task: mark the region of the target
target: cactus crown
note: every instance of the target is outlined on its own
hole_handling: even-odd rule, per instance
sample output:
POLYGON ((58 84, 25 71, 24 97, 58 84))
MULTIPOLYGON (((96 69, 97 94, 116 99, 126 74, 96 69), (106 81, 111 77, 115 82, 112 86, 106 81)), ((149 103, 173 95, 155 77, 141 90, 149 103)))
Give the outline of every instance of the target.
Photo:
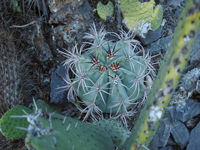
MULTIPOLYGON (((80 108, 81 112, 86 114, 84 120, 91 116, 95 120, 97 119, 94 112, 100 116, 102 116, 102 113, 113 113, 117 116, 122 113, 125 114, 130 114, 127 109, 131 104, 135 104, 136 100, 142 97, 145 87, 144 83, 144 79, 150 72, 154 70, 152 65, 148 65, 147 60, 146 62, 147 57, 150 58, 150 55, 145 55, 144 50, 140 42, 134 39, 134 35, 130 32, 120 31, 120 34, 112 33, 108 34, 114 34, 119 40, 115 42, 105 40, 106 32, 102 26, 98 32, 94 24, 92 29, 90 29, 90 33, 86 33, 85 38, 88 40, 92 40, 94 41, 85 43, 90 46, 86 49, 84 43, 78 51, 77 44, 72 51, 73 52, 68 51, 62 52, 67 58, 64 64, 75 74, 75 78, 65 81, 71 86, 67 87, 70 92, 67 94, 72 94, 72 88, 76 96, 80 97, 82 103, 87 106, 84 109, 80 108)), ((70 79, 68 76, 67 79, 70 79)))

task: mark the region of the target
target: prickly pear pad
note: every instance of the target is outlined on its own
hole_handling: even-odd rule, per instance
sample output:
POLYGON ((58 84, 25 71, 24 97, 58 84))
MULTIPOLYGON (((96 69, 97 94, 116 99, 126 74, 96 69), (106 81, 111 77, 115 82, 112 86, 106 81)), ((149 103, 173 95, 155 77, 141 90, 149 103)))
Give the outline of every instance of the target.
POLYGON ((97 12, 101 19, 105 20, 106 18, 106 16, 111 15, 113 15, 114 11, 114 4, 110 1, 105 5, 101 3, 103 2, 99 1, 97 5, 97 12))
POLYGON ((95 125, 99 128, 103 129, 109 133, 111 137, 114 144, 118 147, 122 146, 127 138, 129 137, 130 133, 131 132, 124 127, 123 126, 119 121, 111 119, 102 119, 104 120, 93 122, 94 126, 95 125))
MULTIPOLYGON (((48 103, 43 100, 38 100, 37 102, 36 100, 36 104, 39 109, 42 109, 42 111, 50 113, 57 112, 55 113, 60 113, 61 110, 59 109, 60 108, 52 104, 48 103)), ((36 109, 34 103, 32 106, 34 111, 36 109)))
POLYGON ((35 114, 32 118, 35 118, 34 122, 36 123, 34 124, 30 124, 28 130, 28 134, 25 140, 26 144, 26 146, 30 148, 34 148, 38 150, 61 150, 65 149, 82 150, 95 150, 93 149, 100 150, 113 150, 115 149, 111 138, 108 133, 104 130, 93 125, 86 123, 82 122, 78 120, 62 116, 63 115, 56 114, 52 114, 40 113, 39 111, 39 114, 35 114))
POLYGON ((20 129, 17 129, 17 127, 27 128, 29 124, 26 118, 20 118, 10 117, 13 116, 21 116, 26 114, 21 110, 25 110, 28 113, 33 113, 33 110, 32 110, 27 107, 20 105, 18 105, 12 108, 4 114, 2 118, 0 120, 1 131, 4 136, 11 139, 17 139, 24 138, 26 135, 27 133, 28 132, 20 129))

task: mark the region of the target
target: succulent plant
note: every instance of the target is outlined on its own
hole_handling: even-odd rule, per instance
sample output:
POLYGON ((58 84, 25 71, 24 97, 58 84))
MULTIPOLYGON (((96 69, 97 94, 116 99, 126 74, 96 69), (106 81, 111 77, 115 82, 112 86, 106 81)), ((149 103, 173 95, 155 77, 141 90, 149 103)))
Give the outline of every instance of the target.
POLYGON ((27 121, 28 119, 30 124, 28 128, 28 132, 27 136, 25 140, 26 145, 29 149, 46 150, 61 150, 65 149, 80 150, 91 150, 95 149, 114 150, 114 145, 111 137, 103 128, 99 128, 99 126, 86 123, 79 120, 67 117, 54 113, 49 114, 38 110, 35 114, 29 115, 27 117, 27 121))
POLYGON ((17 105, 12 108, 4 114, 0 120, 0 130, 2 134, 6 137, 10 139, 16 139, 25 138, 27 133, 27 129, 29 125, 29 123, 26 118, 30 114, 32 114, 39 109, 44 112, 52 113, 54 112, 59 113, 60 111, 60 109, 52 104, 50 104, 42 100, 37 100, 39 101, 34 102, 33 106, 33 110, 27 107, 21 105, 17 105))
POLYGON ((154 0, 150 0, 149 2, 141 2, 138 0, 133 0, 129 1, 125 0, 120 0, 119 4, 118 2, 119 7, 122 12, 124 16, 124 20, 122 21, 128 28, 132 30, 140 36, 144 38, 146 38, 145 37, 149 30, 155 30, 160 27, 162 21, 163 13, 163 9, 161 5, 159 5, 155 6, 155 2, 154 0))
MULTIPOLYGON (((12 116, 22 119, 26 117, 29 124, 28 128, 24 127, 28 132, 25 142, 27 147, 31 149, 43 150, 48 149, 74 149, 72 150, 81 149, 100 149, 111 150, 116 148, 113 146, 118 146, 122 149, 130 150, 143 149, 147 149, 149 143, 154 135, 167 106, 170 100, 170 97, 173 93, 186 63, 187 58, 191 52, 193 44, 200 27, 200 21, 199 2, 187 0, 184 8, 180 16, 178 25, 175 29, 175 33, 173 38, 171 41, 168 53, 165 54, 164 60, 161 65, 158 76, 153 85, 153 89, 150 94, 144 107, 141 112, 138 120, 131 133, 125 129, 122 128, 116 121, 110 120, 104 120, 90 124, 54 113, 49 113, 37 108, 40 107, 35 104, 35 113, 30 114, 25 106, 17 106, 9 111, 1 118, 0 123, 1 132, 3 128, 9 131, 9 124, 5 123, 10 115, 15 114, 20 116, 12 116)), ((74 73, 77 74, 76 69, 80 66, 79 62, 82 58, 82 55, 87 58, 93 61, 92 57, 97 58, 97 51, 108 48, 108 50, 104 50, 107 54, 105 57, 100 56, 103 60, 107 60, 107 58, 108 52, 117 59, 121 48, 115 51, 115 47, 117 47, 118 43, 113 46, 112 43, 104 41, 103 39, 105 35, 103 31, 98 33, 94 29, 96 37, 89 34, 85 37, 95 39, 85 55, 82 54, 83 47, 78 51, 77 46, 74 46, 73 53, 67 52, 63 54, 72 55, 66 62, 74 73), (95 42, 99 44, 95 46, 95 42)), ((69 91, 68 97, 76 91, 77 87, 84 89, 85 82, 79 82, 79 77, 75 77, 72 81, 67 78, 65 82, 70 83, 66 87, 69 91)), ((145 70, 147 68, 148 72, 153 72, 152 65, 148 60, 152 57, 148 55, 143 55, 143 60, 144 64, 138 64, 138 66, 146 64, 145 70)), ((120 39, 123 43, 128 44, 134 47, 134 44, 138 45, 139 44, 128 36, 125 36, 124 40, 120 39)), ((82 62, 84 67, 86 63, 90 64, 88 72, 83 73, 88 73, 98 65, 101 60, 97 59, 98 63, 82 62)), ((116 75, 121 66, 117 62, 118 70, 113 71, 116 75)), ((84 77, 82 81, 95 82, 87 77, 87 81, 84 77)), ((19 120, 17 124, 12 121, 8 122, 18 126, 19 120)), ((85 86, 85 91, 92 87, 90 86, 85 86)), ((137 68, 132 66, 131 71, 135 71, 137 68)), ((112 69, 112 65, 108 64, 106 67, 112 69)), ((112 90, 110 82, 109 85, 108 90, 112 90)), ((97 66, 97 74, 101 66, 97 66)), ((131 65, 128 60, 127 66, 131 66, 131 65)), ((120 35, 126 35, 123 31, 120 35)), ((106 68, 102 73, 109 70, 106 68)), ((90 113, 94 112, 90 108, 90 113)), ((16 132, 11 134, 15 136, 16 132)), ((121 89, 117 88, 120 93, 121 89)), ((107 95, 109 96, 113 94, 112 93, 107 95)), ((129 113, 126 111, 122 113, 129 113)), ((98 108, 99 106, 94 105, 98 108)), ((12 130, 16 128, 11 128, 12 130)))
POLYGON ((78 149, 87 150, 92 149, 105 150, 114 150, 116 146, 122 146, 126 139, 130 135, 130 131, 123 127, 118 121, 109 119, 96 122, 92 124, 86 123, 81 121, 77 119, 71 118, 58 114, 55 112, 48 112, 42 108, 47 107, 51 110, 56 108, 52 107, 48 103, 44 102, 44 106, 40 108, 41 104, 41 101, 34 103, 34 112, 27 107, 18 105, 14 107, 5 114, 1 120, 1 126, 4 132, 6 137, 12 137, 13 139, 24 138, 26 134, 25 143, 27 148, 30 149, 44 150, 47 149, 55 150, 69 149, 80 150, 78 149), (14 118, 14 121, 10 120, 14 118), (19 131, 14 131, 17 129, 19 131))
POLYGON ((151 59, 150 55, 145 55, 142 47, 139 41, 133 39, 134 35, 130 32, 120 31, 120 35, 114 33, 119 40, 115 42, 111 41, 105 40, 105 35, 108 34, 104 31, 102 26, 98 32, 95 26, 91 28, 91 32, 86 34, 85 38, 89 40, 93 40, 93 42, 87 42, 90 48, 85 48, 85 45, 82 45, 79 50, 77 44, 72 51, 73 52, 68 51, 62 52, 67 58, 64 64, 68 66, 75 76, 71 81, 68 76, 65 80, 68 86, 64 87, 69 90, 68 96, 73 95, 73 91, 81 99, 83 104, 87 106, 83 109, 81 109, 82 113, 86 113, 85 119, 91 115, 96 120, 94 113, 95 111, 100 117, 102 113, 113 113, 117 115, 127 111, 127 107, 135 103, 138 99, 142 97, 144 92, 145 87, 144 82, 144 78, 151 72, 155 70, 152 68, 151 59))
POLYGON ((99 1, 97 5, 97 12, 101 19, 105 20, 108 15, 113 15, 114 11, 114 4, 110 1, 105 5, 101 3, 103 2, 99 1))
POLYGON ((0 130, 2 134, 6 137, 10 139, 18 139, 26 137, 27 131, 25 131, 18 128, 27 128, 29 124, 26 119, 27 118, 21 118, 23 117, 18 118, 14 118, 15 115, 20 116, 24 115, 24 111, 26 111, 28 113, 33 113, 33 109, 32 111, 30 108, 20 105, 18 105, 12 108, 4 114, 0 120, 0 130))

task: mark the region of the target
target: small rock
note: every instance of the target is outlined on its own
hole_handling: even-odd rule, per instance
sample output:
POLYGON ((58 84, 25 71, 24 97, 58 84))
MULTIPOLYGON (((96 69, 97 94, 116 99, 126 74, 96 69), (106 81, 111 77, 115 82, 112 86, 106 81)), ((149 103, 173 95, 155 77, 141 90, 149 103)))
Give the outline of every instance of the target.
POLYGON ((196 90, 200 95, 200 80, 198 80, 196 86, 196 90))
POLYGON ((199 113, 200 115, 200 104, 197 100, 189 99, 184 101, 186 102, 181 104, 177 105, 179 104, 176 105, 177 115, 177 120, 179 120, 183 122, 186 122, 187 120, 192 118, 193 117, 198 115, 199 113))
POLYGON ((196 124, 196 119, 192 119, 194 118, 187 120, 186 123, 186 127, 190 129, 194 128, 194 127, 196 124))
POLYGON ((48 0, 49 8, 51 12, 49 22, 51 24, 57 24, 57 26, 52 26, 51 34, 52 38, 52 42, 55 43, 60 47, 64 47, 64 45, 68 45, 76 43, 74 42, 76 41, 77 43, 82 42, 84 32, 86 31, 87 27, 91 25, 93 20, 93 13, 92 9, 89 4, 88 1, 82 0, 76 1, 72 0, 54 1, 48 0))
POLYGON ((181 122, 180 121, 176 121, 171 128, 171 132, 173 136, 175 141, 180 147, 182 150, 186 145, 187 143, 189 138, 189 134, 188 130, 185 125, 181 122))
POLYGON ((155 42, 152 43, 147 46, 147 50, 150 51, 151 54, 157 53, 161 51, 166 52, 166 51, 168 48, 168 46, 172 37, 173 36, 166 36, 168 37, 164 37, 160 39, 159 39, 155 42))
POLYGON ((160 147, 165 147, 167 145, 169 137, 170 137, 170 134, 172 125, 175 121, 176 115, 175 108, 173 107, 168 107, 160 124, 157 131, 148 148, 154 150, 159 148, 160 147))
POLYGON ((167 146, 165 147, 158 149, 160 150, 173 150, 173 147, 171 146, 167 146))
POLYGON ((67 91, 61 88, 62 87, 66 86, 66 81, 65 83, 63 79, 67 76, 66 75, 69 73, 65 70, 67 70, 65 66, 61 65, 56 69, 56 71, 52 73, 51 78, 51 91, 50 95, 51 99, 51 102, 58 104, 62 104, 67 101, 67 91))
POLYGON ((172 104, 173 103, 178 103, 183 102, 187 99, 191 97, 192 95, 196 90, 197 81, 199 80, 200 76, 200 69, 196 68, 192 69, 192 70, 187 72, 187 73, 183 75, 179 81, 179 84, 177 88, 176 89, 176 90, 171 99, 172 99, 170 103, 172 104))
POLYGON ((171 131, 170 125, 165 125, 165 123, 163 122, 161 122, 157 131, 148 148, 154 150, 158 148, 158 147, 162 147, 166 146, 170 135, 170 131, 171 131))
POLYGON ((180 6, 183 1, 184 0, 167 0, 160 3, 164 6, 162 7, 173 6, 180 6))
POLYGON ((185 125, 181 122, 185 122, 190 119, 191 119, 199 114, 200 114, 200 104, 197 100, 189 99, 187 100, 186 100, 182 103, 176 104, 175 106, 171 106, 167 108, 163 118, 154 137, 151 142, 149 146, 150 149, 157 149, 160 147, 164 147, 167 145, 175 145, 172 143, 169 144, 169 140, 170 134, 171 133, 175 142, 182 148, 184 148, 188 142, 189 136, 189 132, 185 125))
POLYGON ((141 38, 141 39, 144 45, 145 44, 146 45, 151 43, 159 39, 162 35, 162 27, 158 28, 158 29, 154 31, 150 31, 146 36, 145 38, 141 38))
POLYGON ((41 32, 38 37, 36 37, 35 44, 35 48, 36 54, 35 53, 36 60, 37 58, 40 62, 44 62, 52 60, 53 56, 52 54, 49 46, 45 40, 45 39, 42 34, 41 32))
POLYGON ((194 43, 192 51, 188 59, 188 62, 186 68, 183 70, 192 70, 189 68, 200 67, 200 63, 198 63, 200 60, 199 58, 200 54, 200 31, 197 35, 197 37, 194 43))
POLYGON ((185 150, 198 150, 200 147, 200 137, 199 139, 200 131, 200 123, 198 123, 196 127, 191 131, 189 140, 189 144, 187 145, 187 149, 185 150))

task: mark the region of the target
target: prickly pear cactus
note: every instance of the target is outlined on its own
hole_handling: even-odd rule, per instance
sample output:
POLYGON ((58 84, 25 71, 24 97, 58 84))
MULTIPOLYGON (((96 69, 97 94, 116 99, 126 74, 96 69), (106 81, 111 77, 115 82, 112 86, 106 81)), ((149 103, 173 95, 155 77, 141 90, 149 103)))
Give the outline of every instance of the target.
POLYGON ((155 3, 154 0, 150 0, 149 2, 144 2, 142 3, 137 0, 130 0, 132 1, 124 0, 120 0, 119 4, 118 4, 124 16, 123 24, 124 23, 125 23, 129 29, 133 30, 139 35, 142 37, 145 37, 145 34, 150 30, 154 30, 160 27, 161 21, 162 23, 163 10, 161 5, 157 5, 154 11, 154 7, 155 3))
POLYGON ((69 92, 74 90, 76 94, 80 97, 83 102, 83 104, 87 106, 86 108, 82 110, 83 114, 87 112, 85 119, 90 115, 94 118, 96 117, 93 114, 95 111, 100 117, 103 112, 106 113, 112 113, 119 114, 123 112, 127 112, 126 108, 133 104, 137 99, 142 97, 145 88, 144 81, 144 77, 150 72, 146 73, 148 65, 147 57, 138 55, 143 49, 143 48, 138 41, 133 39, 129 33, 128 34, 123 31, 122 30, 120 35, 116 34, 120 41, 116 42, 108 41, 104 40, 106 32, 102 28, 98 33, 96 30, 95 24, 93 29, 91 27, 91 33, 88 33, 85 37, 88 39, 94 39, 93 43, 87 43, 92 46, 86 50, 83 54, 81 54, 84 50, 83 45, 79 51, 76 45, 72 52, 67 51, 62 53, 69 58, 65 62, 69 67, 76 77, 72 81, 66 80, 69 86, 69 92))
POLYGON ((151 22, 151 29, 154 30, 158 29, 160 26, 162 22, 163 14, 163 9, 161 5, 157 5, 154 10, 154 11, 151 22))
POLYGON ((26 145, 29 149, 33 148, 39 150, 61 150, 65 149, 80 150, 95 150, 93 149, 102 150, 115 150, 114 145, 111 137, 104 129, 94 125, 83 122, 80 121, 72 118, 70 118, 54 113, 49 114, 41 111, 42 110, 38 110, 35 114, 27 116, 27 120, 28 120, 30 124, 28 128, 28 132, 27 136, 25 140, 26 145))
POLYGON ((0 120, 0 127, 2 134, 8 138, 14 139, 18 139, 23 138, 25 137, 27 133, 26 128, 27 128, 29 124, 25 117, 27 116, 25 115, 31 114, 36 110, 40 109, 42 111, 50 113, 59 113, 60 111, 60 109, 52 104, 50 104, 44 101, 41 100, 34 102, 32 111, 30 108, 20 105, 15 106, 4 114, 2 118, 0 120), (37 109, 36 107, 37 105, 37 109))
MULTIPOLYGON (((42 109, 42 111, 50 113, 56 112, 54 113, 60 113, 61 111, 61 109, 54 105, 44 101, 45 100, 38 100, 36 102, 36 106, 40 109, 42 109)), ((32 106, 33 108, 34 111, 36 109, 34 104, 34 102, 32 106)))
POLYGON ((27 131, 19 129, 20 128, 27 128, 29 124, 26 118, 16 118, 11 116, 20 116, 25 115, 24 111, 26 111, 28 113, 33 113, 33 110, 32 110, 27 107, 20 105, 18 105, 12 108, 4 114, 2 118, 0 120, 0 125, 1 133, 6 137, 10 139, 18 139, 26 137, 27 131))
POLYGON ((105 119, 104 120, 93 122, 94 125, 98 126, 98 128, 105 129, 111 137, 113 142, 115 145, 115 146, 119 147, 123 145, 125 141, 130 135, 130 131, 123 127, 121 123, 119 121, 110 119, 109 120, 105 119))
POLYGON ((97 12, 101 19, 105 20, 106 18, 106 16, 111 15, 113 15, 114 11, 114 4, 110 1, 105 5, 101 3, 103 2, 99 1, 97 5, 97 12))

